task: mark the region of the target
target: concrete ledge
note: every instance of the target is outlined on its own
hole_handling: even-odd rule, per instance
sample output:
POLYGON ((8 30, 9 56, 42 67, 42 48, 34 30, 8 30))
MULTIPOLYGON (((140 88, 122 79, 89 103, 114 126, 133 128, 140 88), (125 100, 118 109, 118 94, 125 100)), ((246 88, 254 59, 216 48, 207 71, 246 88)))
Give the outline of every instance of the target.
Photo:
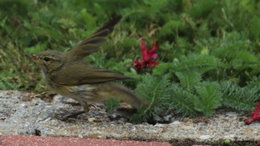
POLYGON ((0 91, 0 136, 14 135, 33 136, 69 137, 101 139, 139 140, 148 141, 161 141, 174 142, 174 140, 180 141, 188 139, 192 141, 204 143, 212 143, 220 141, 260 141, 260 123, 254 123, 246 126, 243 120, 249 118, 250 114, 246 115, 242 113, 230 112, 226 112, 215 114, 215 116, 206 119, 176 119, 168 124, 160 124, 152 125, 145 123, 135 124, 126 122, 122 120, 110 120, 104 108, 97 108, 93 109, 88 113, 67 121, 62 121, 55 118, 55 115, 66 112, 77 111, 81 110, 80 106, 75 105, 69 103, 74 102, 60 96, 55 96, 53 100, 49 101, 44 101, 34 95, 35 94, 16 91, 0 91))
POLYGON ((145 142, 141 141, 123 140, 103 139, 93 139, 85 138, 87 139, 81 138, 61 137, 51 137, 31 136, 22 136, 16 135, 18 136, 4 136, 0 137, 0 145, 7 146, 15 145, 24 146, 60 146, 58 145, 67 146, 159 146, 157 145, 164 146, 171 146, 171 144, 166 142, 145 142))

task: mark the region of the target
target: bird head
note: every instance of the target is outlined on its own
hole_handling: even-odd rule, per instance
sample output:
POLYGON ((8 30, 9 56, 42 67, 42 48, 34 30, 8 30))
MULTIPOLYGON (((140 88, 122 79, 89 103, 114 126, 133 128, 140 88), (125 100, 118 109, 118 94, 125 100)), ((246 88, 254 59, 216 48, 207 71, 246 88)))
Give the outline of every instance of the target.
POLYGON ((65 55, 61 52, 60 52, 53 50, 48 50, 37 54, 31 55, 27 55, 30 59, 36 63, 45 73, 49 73, 56 70, 61 67, 64 63, 64 57, 65 55))

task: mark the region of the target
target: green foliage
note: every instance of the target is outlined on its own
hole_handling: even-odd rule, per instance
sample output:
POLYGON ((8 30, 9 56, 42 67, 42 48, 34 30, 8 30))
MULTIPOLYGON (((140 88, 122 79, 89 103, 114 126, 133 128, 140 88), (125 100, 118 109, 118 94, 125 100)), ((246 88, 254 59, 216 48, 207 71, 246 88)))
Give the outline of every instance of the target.
POLYGON ((250 30, 250 34, 251 32, 252 38, 258 39, 256 40, 259 41, 260 39, 260 17, 259 16, 255 16, 251 21, 250 30))
POLYGON ((144 75, 141 83, 138 84, 136 89, 135 90, 137 94, 149 103, 148 107, 145 108, 138 112, 140 113, 138 114, 133 117, 133 121, 144 121, 151 117, 152 117, 159 114, 164 111, 168 109, 166 108, 169 107, 167 100, 168 99, 170 95, 168 94, 169 90, 168 86, 170 85, 168 78, 167 80, 167 76, 165 76, 162 78, 155 77, 150 75, 144 75))
POLYGON ((199 115, 199 114, 194 107, 194 100, 196 100, 197 96, 195 95, 190 91, 185 90, 185 89, 177 84, 173 84, 168 88, 170 88, 169 92, 170 96, 168 103, 170 103, 169 108, 174 110, 175 112, 180 114, 183 116, 187 116, 194 117, 199 115))
POLYGON ((222 99, 222 95, 219 84, 215 82, 200 82, 196 85, 190 88, 186 88, 177 84, 170 84, 169 76, 165 76, 161 78, 150 75, 144 75, 142 81, 138 85, 135 91, 140 96, 145 99, 150 104, 145 108, 139 111, 133 118, 134 121, 144 121, 148 119, 157 115, 161 115, 164 111, 173 110, 177 113, 187 116, 196 116, 200 115, 211 116, 214 112, 214 110, 220 107, 222 103, 221 104, 222 99))
POLYGON ((210 14, 210 13, 215 6, 216 6, 217 2, 217 0, 199 0, 195 2, 194 1, 192 9, 189 10, 189 13, 192 17, 197 18, 205 17, 210 14))
MULTIPOLYGON (((260 54, 259 50, 260 30, 260 2, 256 0, 125 0, 121 1, 117 0, 108 1, 104 0, 80 0, 74 1, 52 0, 43 0, 39 1, 31 0, 0 0, 0 7, 0 89, 33 90, 39 92, 45 88, 44 81, 40 76, 39 69, 24 55, 37 53, 48 49, 66 51, 75 46, 83 39, 89 36, 107 22, 114 14, 123 16, 122 20, 117 26, 105 45, 99 51, 85 58, 96 66, 116 71, 136 80, 122 82, 132 89, 136 88, 136 92, 150 103, 148 107, 140 110, 134 119, 143 121, 167 111, 172 110, 181 115, 188 116, 211 116, 218 107, 248 111, 254 109, 254 101, 259 99, 260 85, 260 54), (159 40, 160 47, 158 51, 160 65, 154 68, 149 74, 138 74, 131 64, 136 60, 141 58, 140 37, 145 38, 149 47, 155 40, 159 40)), ((113 101, 107 105, 114 108, 113 101)))
POLYGON ((112 112, 113 111, 119 106, 120 100, 116 98, 111 98, 113 99, 109 99, 105 101, 105 106, 106 104, 107 110, 108 112, 112 112))
POLYGON ((178 78, 180 82, 181 86, 188 90, 192 90, 194 86, 196 86, 201 80, 201 74, 197 72, 192 72, 187 71, 183 72, 177 72, 175 73, 178 78))
POLYGON ((255 101, 260 99, 259 92, 260 94, 259 85, 258 83, 258 87, 244 87, 242 88, 237 85, 233 84, 230 82, 229 82, 226 81, 221 83, 221 91, 223 94, 223 105, 227 107, 233 108, 233 109, 245 111, 249 111, 253 110, 255 105, 255 101))
POLYGON ((201 112, 206 116, 211 116, 214 112, 214 110, 221 106, 221 99, 222 95, 220 90, 218 89, 220 88, 218 84, 213 82, 209 83, 205 82, 195 87, 196 91, 197 95, 198 93, 198 98, 194 101, 194 105, 196 110, 201 112))
POLYGON ((213 56, 206 55, 202 55, 192 54, 193 55, 185 56, 181 57, 179 60, 175 60, 171 63, 169 63, 163 64, 154 69, 154 74, 159 75, 160 75, 167 72, 181 72, 181 73, 193 71, 200 73, 198 74, 203 74, 211 70, 215 70, 225 66, 219 59, 213 56))
POLYGON ((172 20, 163 25, 160 31, 160 36, 163 37, 167 36, 168 37, 173 37, 177 34, 178 34, 179 31, 183 31, 185 28, 184 22, 183 22, 179 20, 172 20))
POLYGON ((213 56, 205 55, 198 55, 194 54, 192 55, 191 55, 180 58, 180 61, 174 61, 173 64, 172 69, 173 67, 174 71, 196 71, 202 74, 211 70, 217 69, 224 66, 222 62, 217 58, 213 56))

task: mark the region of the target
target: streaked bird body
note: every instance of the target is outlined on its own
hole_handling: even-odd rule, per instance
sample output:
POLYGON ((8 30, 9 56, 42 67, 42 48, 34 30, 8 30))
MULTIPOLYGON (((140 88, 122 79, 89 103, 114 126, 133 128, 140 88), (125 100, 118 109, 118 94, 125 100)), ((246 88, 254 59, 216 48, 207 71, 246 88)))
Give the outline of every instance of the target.
POLYGON ((91 66, 89 63, 84 61, 83 58, 88 55, 92 53, 97 51, 100 46, 106 41, 105 37, 111 33, 116 23, 121 19, 115 18, 110 22, 91 36, 85 40, 78 46, 74 48, 69 51, 64 53, 52 50, 50 50, 34 55, 29 56, 42 70, 46 80, 46 82, 50 89, 61 95, 72 98, 80 102, 83 106, 87 112, 90 104, 101 102, 109 98, 118 98, 136 108, 142 107, 144 104, 143 100, 142 100, 130 90, 122 85, 116 83, 110 82, 117 80, 125 80, 130 78, 126 77, 119 73, 91 66))

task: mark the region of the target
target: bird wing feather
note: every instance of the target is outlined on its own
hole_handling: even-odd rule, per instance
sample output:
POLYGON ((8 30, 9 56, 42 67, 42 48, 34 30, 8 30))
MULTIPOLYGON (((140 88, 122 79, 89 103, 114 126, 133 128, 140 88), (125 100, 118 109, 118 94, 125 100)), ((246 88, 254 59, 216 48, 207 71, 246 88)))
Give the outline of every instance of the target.
POLYGON ((102 83, 117 80, 123 80, 132 79, 119 73, 111 71, 104 69, 94 67, 84 63, 71 63, 66 65, 65 65, 59 70, 52 73, 51 72, 50 78, 52 81, 58 84, 63 85, 69 85, 67 86, 74 85, 91 84, 102 83))
POLYGON ((68 58, 72 59, 73 60, 79 60, 92 53, 97 51, 102 44, 106 42, 106 38, 113 30, 115 25, 120 21, 121 17, 120 16, 116 16, 118 17, 115 17, 104 26, 97 31, 89 37, 84 40, 77 46, 71 49, 71 50, 66 54, 70 56, 68 58))

